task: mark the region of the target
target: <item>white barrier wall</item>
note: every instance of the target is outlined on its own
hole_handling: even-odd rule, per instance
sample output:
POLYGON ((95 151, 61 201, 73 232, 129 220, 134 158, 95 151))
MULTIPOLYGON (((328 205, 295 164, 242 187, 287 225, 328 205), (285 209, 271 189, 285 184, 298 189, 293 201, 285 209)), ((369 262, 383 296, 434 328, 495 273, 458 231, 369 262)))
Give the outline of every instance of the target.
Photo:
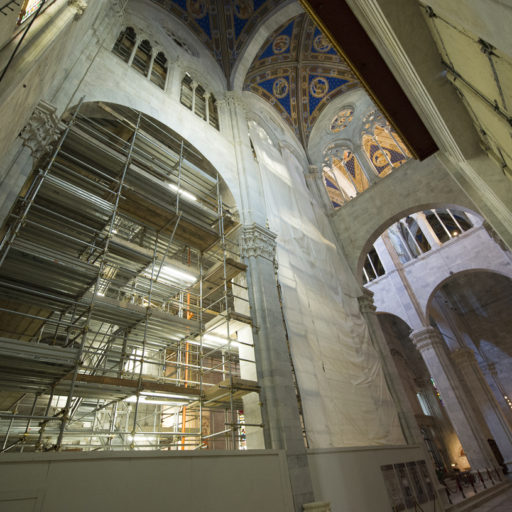
POLYGON ((246 512, 279 512, 294 511, 284 452, 255 450, 243 453, 223 452, 125 452, 26 454, 3 455, 0 460, 0 512, 87 512, 120 511, 127 512, 185 510, 197 512, 233 511, 246 512))
MULTIPOLYGON (((321 496, 323 500, 330 502, 332 512, 389 512, 393 510, 382 472, 380 467, 425 460, 425 453, 419 446, 412 446, 394 447, 381 447, 341 448, 309 450, 308 456, 313 480, 314 496, 321 496)), ((421 504, 421 510, 428 512, 444 509, 437 499, 434 509, 434 501, 429 501, 421 504)), ((411 477, 407 474, 413 496, 417 495, 411 477)), ((397 488, 397 493, 404 500, 401 490, 397 488)))

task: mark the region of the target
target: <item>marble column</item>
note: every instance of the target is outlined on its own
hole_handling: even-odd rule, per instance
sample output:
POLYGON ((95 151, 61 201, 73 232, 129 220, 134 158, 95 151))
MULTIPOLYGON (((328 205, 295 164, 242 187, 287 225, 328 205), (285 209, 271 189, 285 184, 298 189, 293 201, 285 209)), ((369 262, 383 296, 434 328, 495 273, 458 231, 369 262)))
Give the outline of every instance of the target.
POLYGON ((261 225, 254 223, 243 227, 241 239, 241 251, 247 266, 247 277, 252 317, 255 324, 253 329, 255 354, 262 407, 265 440, 266 448, 285 450, 296 511, 302 511, 302 506, 314 500, 310 473, 302 429, 292 367, 275 274, 274 263, 276 244, 276 235, 261 225))
POLYGON ((62 127, 56 113, 56 108, 41 100, 34 110, 26 125, 11 147, 8 153, 4 155, 0 167, 0 225, 5 221, 24 184, 29 177, 34 165, 51 147, 58 139, 62 127))
POLYGON ((447 413, 458 436, 473 470, 497 467, 497 462, 487 442, 488 434, 483 418, 478 410, 472 405, 469 391, 466 387, 450 357, 445 343, 440 333, 434 328, 429 326, 415 331, 411 335, 411 339, 421 354, 431 375, 435 382, 446 408, 447 413))
POLYGON ((463 347, 451 352, 452 359, 463 376, 474 399, 478 405, 483 415, 491 434, 497 444, 509 470, 512 470, 512 435, 511 428, 507 420, 503 414, 496 400, 494 395, 481 371, 473 351, 467 347, 463 347))

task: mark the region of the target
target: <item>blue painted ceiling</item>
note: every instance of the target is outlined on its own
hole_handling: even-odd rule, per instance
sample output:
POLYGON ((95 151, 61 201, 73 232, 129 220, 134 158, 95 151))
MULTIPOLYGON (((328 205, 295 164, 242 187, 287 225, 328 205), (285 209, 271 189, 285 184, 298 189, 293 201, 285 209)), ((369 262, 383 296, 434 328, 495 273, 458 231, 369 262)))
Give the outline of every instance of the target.
POLYGON ((225 75, 229 78, 234 65, 249 36, 262 19, 268 15, 281 2, 277 0, 151 0, 166 10, 170 12, 186 24, 211 52, 224 71, 225 75))
POLYGON ((328 103, 340 94, 349 90, 361 86, 344 60, 342 60, 326 38, 310 18, 305 14, 301 14, 286 23, 268 37, 251 65, 245 80, 244 89, 255 93, 273 105, 292 128, 300 139, 306 145, 313 126, 319 115, 328 103))
MULTIPOLYGON (((291 127, 302 142, 306 145, 313 126, 319 115, 326 105, 341 93, 360 85, 345 61, 340 58, 325 36, 306 14, 301 14, 287 22, 267 38, 251 65, 244 82, 244 89, 255 93, 273 105, 291 127)), ((183 21, 209 50, 220 65, 229 81, 234 65, 253 31, 281 2, 277 0, 152 0, 157 4, 183 21)))

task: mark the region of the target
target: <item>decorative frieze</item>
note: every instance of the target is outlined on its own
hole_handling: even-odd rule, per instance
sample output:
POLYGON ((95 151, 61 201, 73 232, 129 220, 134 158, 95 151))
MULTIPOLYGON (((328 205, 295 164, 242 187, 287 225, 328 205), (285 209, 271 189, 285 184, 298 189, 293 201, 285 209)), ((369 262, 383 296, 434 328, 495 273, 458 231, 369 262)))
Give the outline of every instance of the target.
POLYGON ((27 124, 20 134, 23 144, 31 150, 34 160, 38 160, 42 156, 48 151, 53 143, 58 140, 62 126, 56 114, 56 108, 41 100, 33 112, 27 124))
POLYGON ((246 258, 255 257, 262 257, 274 262, 276 247, 276 239, 277 235, 260 225, 254 223, 254 224, 243 227, 241 239, 241 255, 246 258))

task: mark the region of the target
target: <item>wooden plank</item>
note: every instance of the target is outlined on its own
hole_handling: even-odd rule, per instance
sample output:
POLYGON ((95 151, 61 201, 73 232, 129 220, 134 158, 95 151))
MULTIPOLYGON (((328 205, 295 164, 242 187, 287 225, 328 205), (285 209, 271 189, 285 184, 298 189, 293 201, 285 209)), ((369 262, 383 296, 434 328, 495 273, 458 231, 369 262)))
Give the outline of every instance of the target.
MULTIPOLYGON (((200 397, 200 393, 199 389, 191 388, 187 388, 168 383, 160 383, 147 380, 143 380, 141 384, 141 391, 149 391, 176 394, 178 395, 200 397)), ((92 375, 86 374, 77 374, 77 381, 108 386, 121 387, 125 387, 137 389, 139 383, 138 379, 131 379, 92 375)), ((69 375, 63 380, 71 380, 71 375, 69 375)))

